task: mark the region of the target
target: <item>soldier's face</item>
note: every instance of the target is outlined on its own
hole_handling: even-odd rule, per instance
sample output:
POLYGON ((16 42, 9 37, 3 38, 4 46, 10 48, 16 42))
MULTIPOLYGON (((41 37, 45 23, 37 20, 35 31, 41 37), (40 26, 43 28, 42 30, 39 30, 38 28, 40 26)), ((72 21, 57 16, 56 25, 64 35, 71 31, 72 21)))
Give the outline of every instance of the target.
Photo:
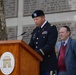
POLYGON ((34 20, 35 24, 39 27, 44 23, 45 19, 45 17, 43 16, 38 17, 34 18, 34 20))

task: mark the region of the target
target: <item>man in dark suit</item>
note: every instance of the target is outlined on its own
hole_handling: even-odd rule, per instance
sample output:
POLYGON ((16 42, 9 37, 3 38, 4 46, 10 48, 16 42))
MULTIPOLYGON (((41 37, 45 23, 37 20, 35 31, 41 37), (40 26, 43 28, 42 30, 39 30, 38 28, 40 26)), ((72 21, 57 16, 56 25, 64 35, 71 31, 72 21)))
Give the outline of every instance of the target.
POLYGON ((45 16, 43 11, 41 10, 36 10, 32 15, 32 17, 36 25, 36 28, 33 30, 31 39, 30 40, 29 46, 31 47, 38 53, 43 57, 43 60, 40 64, 40 75, 50 75, 50 70, 51 72, 57 70, 57 60, 55 52, 55 44, 57 40, 58 34, 57 29, 55 25, 51 25, 48 21, 45 20, 45 16))
POLYGON ((70 36, 71 32, 69 27, 67 26, 62 26, 59 31, 61 41, 56 44, 56 50, 58 50, 58 75, 76 75, 76 40, 72 39, 70 36), (65 42, 64 44, 62 43, 65 42))

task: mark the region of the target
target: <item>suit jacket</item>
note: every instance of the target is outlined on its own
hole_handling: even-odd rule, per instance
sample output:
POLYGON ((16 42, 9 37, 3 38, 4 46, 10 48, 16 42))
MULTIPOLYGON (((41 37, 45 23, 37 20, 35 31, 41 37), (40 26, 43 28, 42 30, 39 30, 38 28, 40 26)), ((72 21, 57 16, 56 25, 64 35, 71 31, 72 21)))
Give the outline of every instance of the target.
POLYGON ((54 26, 50 25, 51 24, 47 22, 43 27, 44 28, 39 28, 37 27, 33 30, 31 39, 29 45, 31 47, 38 53, 43 57, 43 61, 40 63, 40 67, 41 71, 47 71, 50 70, 48 71, 52 70, 56 70, 57 68, 57 60, 55 52, 55 45, 57 40, 58 34, 56 26, 52 25, 54 26), (42 51, 40 51, 41 48, 42 51))
MULTIPOLYGON (((65 62, 67 75, 76 75, 76 40, 74 40, 70 38, 69 38, 66 49, 65 58, 65 62)), ((61 43, 62 42, 59 42, 56 44, 56 48, 58 51, 59 54, 61 43)))

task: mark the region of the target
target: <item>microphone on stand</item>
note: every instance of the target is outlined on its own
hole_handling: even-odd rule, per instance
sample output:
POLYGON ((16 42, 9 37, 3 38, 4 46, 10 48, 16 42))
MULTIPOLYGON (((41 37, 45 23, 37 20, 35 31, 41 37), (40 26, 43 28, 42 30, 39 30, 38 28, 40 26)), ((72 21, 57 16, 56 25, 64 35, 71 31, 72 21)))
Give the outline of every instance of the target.
POLYGON ((22 36, 27 32, 23 32, 23 33, 17 36, 12 37, 8 37, 8 39, 14 39, 18 37, 22 36))
MULTIPOLYGON (((18 36, 22 36, 27 32, 24 32, 20 35, 18 36)), ((23 41, 23 36, 22 38, 23 41)))
POLYGON ((24 35, 26 32, 24 32, 18 36, 17 37, 24 35))

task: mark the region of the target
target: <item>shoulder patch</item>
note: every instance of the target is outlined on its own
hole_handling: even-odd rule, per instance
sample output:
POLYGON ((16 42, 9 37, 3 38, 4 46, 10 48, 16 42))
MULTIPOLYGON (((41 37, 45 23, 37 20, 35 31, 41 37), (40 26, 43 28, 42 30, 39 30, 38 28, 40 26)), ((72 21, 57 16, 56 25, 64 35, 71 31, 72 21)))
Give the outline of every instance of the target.
POLYGON ((52 23, 51 26, 54 26, 52 23))

